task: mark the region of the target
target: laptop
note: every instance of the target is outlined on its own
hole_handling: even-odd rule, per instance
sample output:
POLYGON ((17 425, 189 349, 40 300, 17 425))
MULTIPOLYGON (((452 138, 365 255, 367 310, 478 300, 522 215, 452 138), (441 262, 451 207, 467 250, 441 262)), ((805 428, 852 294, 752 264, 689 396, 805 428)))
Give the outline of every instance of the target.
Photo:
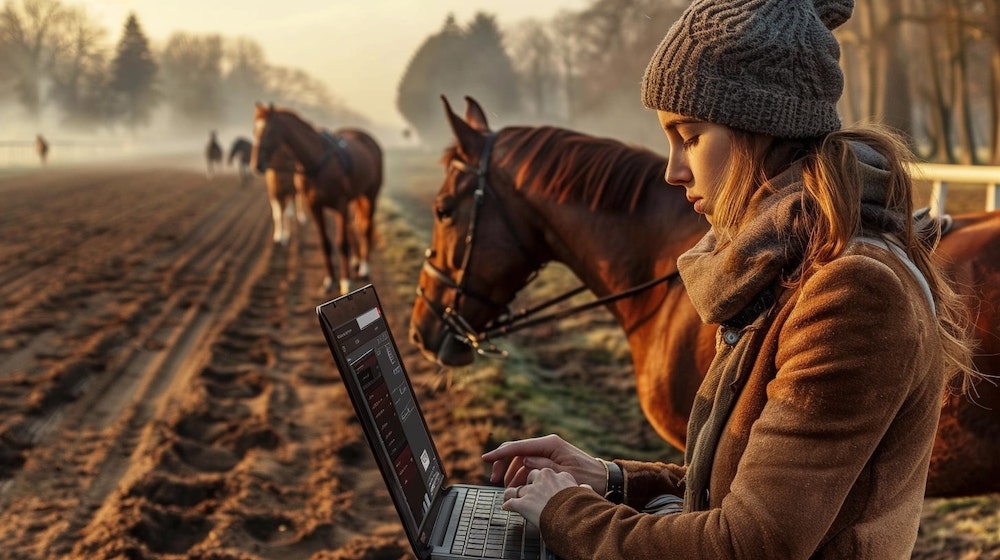
POLYGON ((443 462, 436 448, 373 285, 370 284, 316 307, 316 311, 329 347, 416 558, 421 559, 506 558, 556 560, 545 548, 537 529, 517 513, 502 510, 503 488, 484 485, 448 484, 443 462))

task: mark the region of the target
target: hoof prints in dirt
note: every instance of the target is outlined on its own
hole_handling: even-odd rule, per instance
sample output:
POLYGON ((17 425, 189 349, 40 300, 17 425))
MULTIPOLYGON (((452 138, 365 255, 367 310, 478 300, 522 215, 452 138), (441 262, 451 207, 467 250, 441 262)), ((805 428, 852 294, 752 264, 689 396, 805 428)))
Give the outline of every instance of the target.
POLYGON ((202 516, 195 514, 185 514, 177 511, 159 508, 148 505, 143 505, 139 507, 141 522, 130 529, 129 533, 145 544, 152 552, 168 554, 182 554, 188 552, 193 545, 201 541, 212 529, 212 525, 202 516))
POLYGON ((216 499, 225 492, 225 482, 221 477, 196 479, 187 478, 179 479, 169 475, 155 475, 149 479, 145 480, 134 486, 129 495, 134 498, 143 497, 158 505, 167 506, 175 506, 186 509, 194 509, 201 504, 208 501, 216 499))
MULTIPOLYGON (((118 551, 133 551, 139 558, 181 554, 203 557, 232 552, 228 557, 248 557, 246 551, 294 552, 295 557, 336 544, 330 517, 331 490, 313 490, 319 481, 330 487, 339 486, 333 475, 339 456, 325 457, 321 466, 313 465, 322 453, 314 449, 322 440, 299 425, 305 404, 297 388, 300 376, 293 371, 310 372, 308 365, 326 346, 321 338, 302 336, 316 328, 312 316, 299 317, 288 291, 296 291, 303 280, 291 272, 295 243, 289 252, 271 252, 266 272, 253 282, 237 313, 233 314, 206 354, 207 361, 174 391, 162 417, 151 429, 148 465, 120 495, 114 511, 89 532, 119 535, 111 539, 118 551), (284 357, 283 341, 290 333, 298 346, 284 357)), ((360 456, 363 448, 349 445, 344 453, 348 457, 360 456)), ((84 540, 76 550, 81 554, 99 543, 84 540)), ((329 389, 325 387, 316 390, 321 398, 329 389)))
POLYGON ((226 508, 248 509, 240 501, 251 496, 254 502, 267 502, 269 494, 281 495, 281 489, 274 485, 248 484, 243 473, 259 473, 281 469, 280 463, 261 468, 254 457, 261 452, 277 452, 294 444, 288 430, 288 413, 294 411, 296 404, 295 392, 282 378, 282 372, 264 372, 256 367, 273 362, 273 339, 243 336, 237 329, 224 335, 213 349, 212 362, 191 379, 189 392, 182 401, 180 410, 167 425, 157 463, 150 475, 154 482, 141 484, 131 493, 144 500, 139 521, 129 534, 154 553, 185 554, 206 540, 211 531, 246 533, 257 542, 268 543, 293 535, 294 521, 281 514, 258 513, 241 522, 223 521, 226 508), (203 480, 198 486, 185 485, 167 478, 170 473, 183 473, 185 480, 203 480), (193 501, 181 516, 172 501, 193 501), (192 505, 204 511, 189 514, 192 505), (231 479, 229 484, 221 482, 222 478, 231 479))

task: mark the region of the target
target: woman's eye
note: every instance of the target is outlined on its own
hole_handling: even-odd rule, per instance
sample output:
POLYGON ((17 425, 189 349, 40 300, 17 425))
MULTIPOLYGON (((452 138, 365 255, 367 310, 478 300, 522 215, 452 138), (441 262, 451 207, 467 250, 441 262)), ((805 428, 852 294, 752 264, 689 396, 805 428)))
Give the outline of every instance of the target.
POLYGON ((696 135, 689 138, 683 140, 683 147, 688 148, 695 146, 698 142, 699 136, 696 135))

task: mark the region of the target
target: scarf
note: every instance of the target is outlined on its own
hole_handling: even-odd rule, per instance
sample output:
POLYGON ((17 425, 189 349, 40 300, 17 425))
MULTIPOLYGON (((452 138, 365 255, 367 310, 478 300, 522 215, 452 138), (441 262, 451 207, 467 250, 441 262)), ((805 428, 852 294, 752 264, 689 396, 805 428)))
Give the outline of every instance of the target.
MULTIPOLYGON (((721 324, 734 317, 754 302, 762 291, 777 285, 782 278, 801 267, 808 241, 799 231, 800 223, 810 218, 803 193, 803 165, 799 160, 771 181, 768 188, 762 188, 752 200, 748 210, 750 218, 726 246, 720 247, 712 229, 691 249, 678 258, 678 268, 690 298, 704 322, 721 324)), ((747 343, 724 346, 713 361, 699 391, 690 416, 686 449, 685 512, 708 509, 708 491, 714 458, 720 435, 740 391, 723 391, 723 387, 742 385, 738 375, 753 363, 756 357, 747 352, 747 343)), ((867 145, 854 143, 852 149, 858 158, 862 184, 861 218, 863 231, 875 233, 900 233, 909 217, 886 206, 889 173, 884 157, 867 145)))

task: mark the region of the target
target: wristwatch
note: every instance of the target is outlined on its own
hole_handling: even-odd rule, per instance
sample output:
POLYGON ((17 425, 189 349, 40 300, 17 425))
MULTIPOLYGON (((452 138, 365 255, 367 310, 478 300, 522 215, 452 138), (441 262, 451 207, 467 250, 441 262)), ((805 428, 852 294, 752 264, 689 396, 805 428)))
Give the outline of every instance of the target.
POLYGON ((606 491, 604 495, 605 499, 616 504, 620 504, 624 502, 625 498, 625 487, 624 474, 620 466, 613 462, 607 461, 603 459, 599 459, 605 467, 606 473, 606 491))

